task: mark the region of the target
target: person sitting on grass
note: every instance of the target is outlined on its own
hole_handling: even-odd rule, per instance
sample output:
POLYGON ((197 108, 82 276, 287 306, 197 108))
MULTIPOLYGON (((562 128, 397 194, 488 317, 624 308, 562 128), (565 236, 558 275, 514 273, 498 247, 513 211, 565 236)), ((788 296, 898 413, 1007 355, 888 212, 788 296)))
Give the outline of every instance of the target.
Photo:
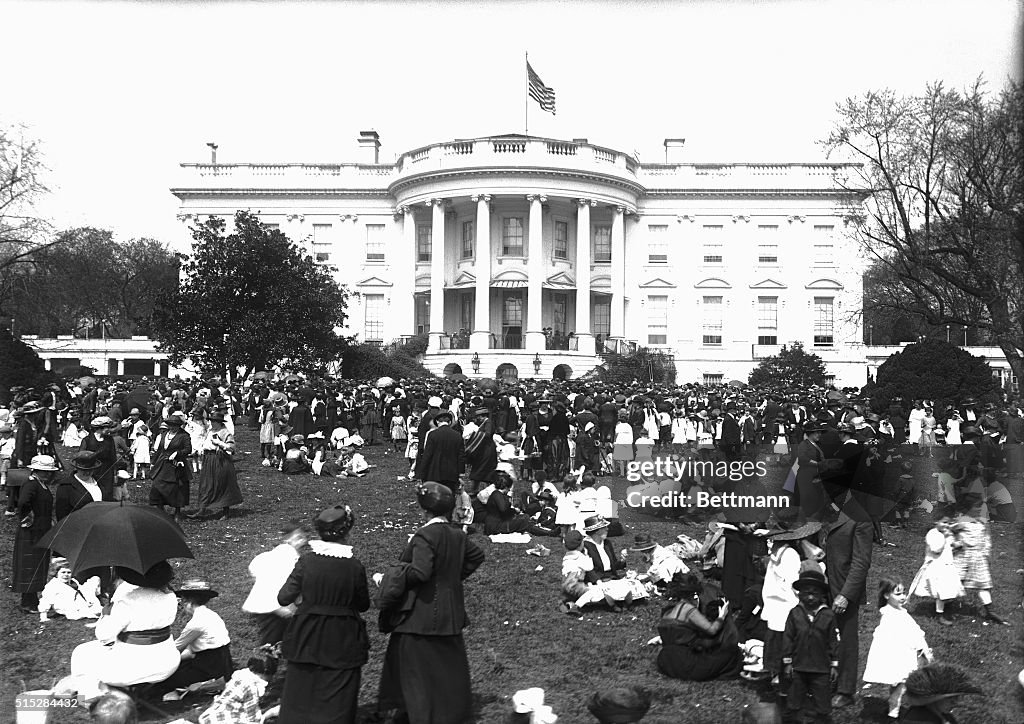
POLYGON ((484 508, 484 532, 488 535, 522 532, 527 532, 537 535, 549 535, 549 530, 541 528, 528 516, 512 505, 511 498, 512 481, 509 475, 501 471, 494 471, 493 478, 495 489, 487 499, 484 508))
POLYGON ((207 607, 207 603, 219 595, 206 581, 191 579, 183 582, 177 592, 185 613, 191 616, 174 643, 180 654, 181 662, 177 670, 170 678, 158 685, 158 689, 166 694, 165 699, 175 700, 174 690, 187 688, 192 684, 218 679, 226 681, 230 678, 233 668, 230 651, 230 637, 223 619, 215 612, 207 607))
POLYGON ((677 573, 687 573, 688 569, 684 562, 668 548, 660 545, 648 534, 641 532, 634 535, 634 544, 629 552, 638 554, 637 559, 638 568, 641 569, 637 578, 642 582, 651 584, 661 589, 666 588, 668 584, 677 573))
POLYGON ((277 659, 270 658, 250 657, 245 668, 235 671, 222 692, 218 694, 213 703, 199 716, 199 724, 262 724, 265 715, 260 708, 260 700, 277 668, 277 659))
POLYGON ((663 609, 658 629, 662 647, 657 658, 657 667, 662 674, 680 680, 703 681, 738 676, 743 661, 736 628, 729 615, 729 603, 723 599, 710 602, 702 612, 700 601, 703 585, 699 577, 690 573, 678 573, 669 583, 665 596, 673 602, 663 609))
POLYGON ((72 571, 65 558, 54 558, 51 562, 50 570, 52 577, 40 594, 39 606, 40 620, 45 622, 52 615, 73 620, 88 618, 98 618, 102 611, 102 606, 98 598, 100 583, 99 578, 95 576, 80 584, 72 576, 72 571))
POLYGON ((290 438, 286 446, 282 463, 280 468, 281 472, 288 475, 309 473, 312 469, 309 461, 307 457, 308 450, 305 444, 305 437, 299 433, 290 438))

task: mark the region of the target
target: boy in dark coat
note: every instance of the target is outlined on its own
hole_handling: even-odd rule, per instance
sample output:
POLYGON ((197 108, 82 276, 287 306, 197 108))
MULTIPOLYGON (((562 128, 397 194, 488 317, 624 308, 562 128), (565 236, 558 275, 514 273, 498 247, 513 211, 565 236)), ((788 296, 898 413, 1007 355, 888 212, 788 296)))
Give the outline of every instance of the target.
POLYGON ((797 592, 800 603, 790 611, 783 634, 783 677, 789 681, 788 703, 783 722, 802 722, 801 712, 808 694, 813 698, 815 721, 824 724, 831 722, 830 686, 838 679, 838 659, 839 633, 835 615, 827 605, 828 585, 820 570, 808 569, 801 572, 793 587, 797 592))

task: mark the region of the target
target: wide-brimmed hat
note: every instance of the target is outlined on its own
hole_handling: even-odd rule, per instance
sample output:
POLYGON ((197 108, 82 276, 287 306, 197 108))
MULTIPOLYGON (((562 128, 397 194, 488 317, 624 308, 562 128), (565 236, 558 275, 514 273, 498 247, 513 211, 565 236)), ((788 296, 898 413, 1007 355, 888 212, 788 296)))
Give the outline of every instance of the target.
POLYGON ((176 411, 169 414, 165 420, 167 425, 182 426, 187 423, 187 418, 183 412, 176 411))
POLYGON ((809 521, 795 528, 778 527, 768 532, 766 536, 771 537, 775 540, 780 540, 784 541, 791 540, 800 540, 820 531, 822 524, 816 521, 809 521))
POLYGON ((79 470, 94 470, 98 468, 102 465, 101 461, 97 459, 97 453, 92 451, 81 450, 72 457, 70 462, 73 467, 79 470))
POLYGON ((804 434, 810 434, 814 433, 823 432, 828 429, 827 426, 817 422, 811 422, 804 425, 803 430, 804 434))
POLYGON ((599 515, 596 515, 585 518, 583 522, 584 526, 584 532, 591 532, 605 528, 610 526, 610 523, 606 519, 599 515))
POLYGON ((55 472, 59 470, 54 457, 47 455, 35 455, 27 466, 30 469, 40 471, 48 471, 55 472))
POLYGON ((19 412, 23 415, 31 414, 42 411, 46 408, 37 400, 33 400, 28 402, 19 409, 19 412))
POLYGON ((426 511, 439 515, 447 515, 454 509, 455 503, 454 495, 451 489, 444 485, 436 482, 425 482, 417 487, 417 503, 426 511))
POLYGON ((849 422, 845 422, 837 425, 836 428, 837 432, 850 435, 855 435, 857 428, 853 423, 849 422))
POLYGON ((649 709, 653 696, 648 690, 637 687, 618 687, 600 691, 593 694, 587 702, 587 708, 599 721, 605 724, 628 724, 640 721, 649 709))
POLYGON ((648 533, 641 532, 634 535, 634 543, 632 547, 632 551, 645 551, 654 549, 657 545, 657 544, 648 533))
POLYGON ((339 503, 325 509, 319 513, 314 522, 318 533, 324 538, 329 537, 336 537, 343 536, 349 532, 354 525, 355 519, 352 509, 347 505, 339 503))
POLYGON ((827 581, 824 575, 820 570, 812 569, 806 569, 801 571, 799 577, 792 585, 793 589, 797 591, 802 591, 808 588, 815 588, 827 594, 829 589, 827 581))
POLYGON ((442 399, 437 396, 432 396, 427 400, 428 407, 434 407, 439 408, 442 404, 442 399))
POLYGON ((454 415, 450 410, 444 409, 434 415, 432 419, 437 422, 444 420, 451 422, 454 420, 454 415))
POLYGON ((225 422, 225 416, 223 412, 215 411, 209 414, 209 421, 216 421, 225 422))
POLYGON ((160 589, 168 585, 174 576, 174 570, 166 560, 157 563, 143 574, 128 568, 117 566, 116 573, 121 579, 131 584, 144 588, 160 589))
POLYGON ((179 596, 193 596, 201 598, 214 598, 220 594, 212 588, 208 582, 201 579, 189 579, 182 582, 178 589, 174 592, 179 596))
POLYGON ((104 428, 113 426, 115 423, 109 416, 103 415, 92 418, 90 425, 93 429, 104 428))

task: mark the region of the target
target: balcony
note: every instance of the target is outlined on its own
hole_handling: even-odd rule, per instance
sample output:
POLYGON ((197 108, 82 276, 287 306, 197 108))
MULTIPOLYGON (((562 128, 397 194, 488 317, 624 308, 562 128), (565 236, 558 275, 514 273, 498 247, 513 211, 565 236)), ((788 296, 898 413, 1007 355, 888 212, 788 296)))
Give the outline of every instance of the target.
POLYGON ((524 339, 524 335, 504 334, 499 335, 492 333, 490 349, 515 350, 521 350, 525 348, 524 339))

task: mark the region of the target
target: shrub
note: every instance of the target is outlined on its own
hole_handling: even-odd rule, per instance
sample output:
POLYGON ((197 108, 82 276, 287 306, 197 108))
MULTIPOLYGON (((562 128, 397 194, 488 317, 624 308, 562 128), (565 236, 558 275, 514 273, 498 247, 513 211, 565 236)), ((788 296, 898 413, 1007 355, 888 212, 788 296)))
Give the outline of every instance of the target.
POLYGON ((778 354, 764 359, 760 363, 750 374, 748 378, 749 384, 757 386, 774 385, 805 387, 826 385, 826 368, 821 358, 814 354, 805 351, 802 344, 798 342, 789 347, 784 345, 778 354))
POLYGON ((57 375, 45 369, 44 362, 32 348, 19 340, 14 339, 9 330, 4 329, 0 331, 0 404, 7 404, 11 398, 10 388, 18 386, 25 387, 32 387, 39 391, 48 384, 59 381, 57 375))

